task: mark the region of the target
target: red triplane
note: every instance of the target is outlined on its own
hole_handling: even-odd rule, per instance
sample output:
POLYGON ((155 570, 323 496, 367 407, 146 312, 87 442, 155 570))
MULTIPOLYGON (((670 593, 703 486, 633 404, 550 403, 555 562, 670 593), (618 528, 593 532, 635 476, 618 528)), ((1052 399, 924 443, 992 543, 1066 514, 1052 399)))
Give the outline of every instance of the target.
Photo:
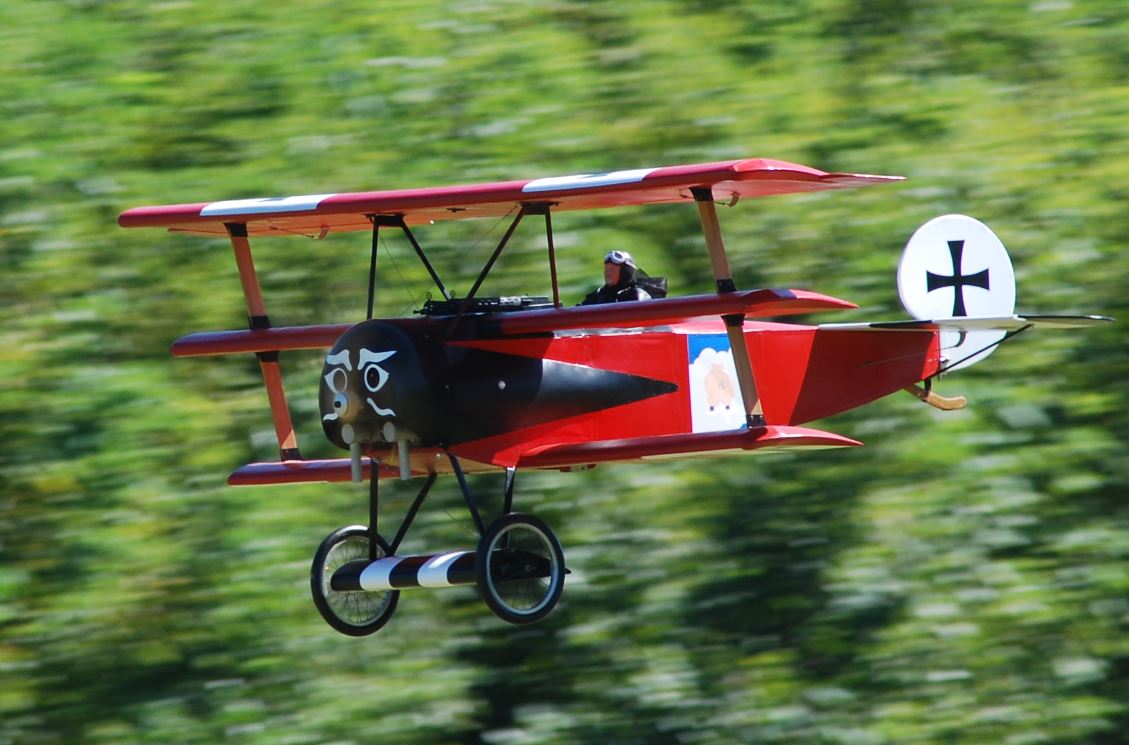
POLYGON ((890 183, 898 177, 832 173, 785 162, 753 159, 453 187, 241 200, 130 209, 119 217, 121 227, 151 227, 230 238, 247 303, 250 330, 190 334, 171 345, 174 356, 254 353, 260 362, 280 448, 278 462, 246 464, 228 477, 233 486, 365 479, 370 482, 369 525, 339 528, 317 550, 310 577, 315 604, 326 621, 341 633, 359 636, 381 629, 396 609, 400 589, 477 583, 490 609, 509 623, 531 623, 549 614, 560 598, 566 572, 560 542, 543 520, 511 510, 518 469, 570 469, 602 463, 711 456, 785 449, 857 446, 859 441, 802 425, 907 389, 941 409, 964 405, 930 391, 935 377, 985 357, 1002 341, 1034 326, 1077 327, 1110 321, 1098 316, 1016 316, 1013 270, 1003 245, 983 224, 952 214, 920 227, 904 251, 897 278, 902 302, 917 321, 802 325, 760 320, 857 306, 816 292, 786 289, 738 290, 729 269, 715 205, 753 197, 890 183), (718 293, 593 306, 564 307, 558 287, 552 216, 566 211, 645 204, 694 202, 698 211, 718 293), (268 318, 249 246, 250 236, 308 236, 359 230, 372 232, 367 321, 341 325, 274 328, 268 318), (465 297, 452 297, 412 232, 411 225, 487 216, 513 216, 509 227, 465 297), (277 359, 281 351, 329 348, 319 387, 324 433, 350 458, 305 461, 295 438, 277 359), (402 230, 442 296, 412 318, 372 319, 380 229, 402 230), (397 551, 438 474, 454 473, 480 537, 476 550, 401 557, 397 551), (478 291, 521 221, 535 217, 544 223, 551 297, 479 298, 478 291), (390 541, 377 531, 379 479, 423 477, 423 486, 390 541), (505 471, 503 515, 485 523, 464 474, 495 469, 505 471))

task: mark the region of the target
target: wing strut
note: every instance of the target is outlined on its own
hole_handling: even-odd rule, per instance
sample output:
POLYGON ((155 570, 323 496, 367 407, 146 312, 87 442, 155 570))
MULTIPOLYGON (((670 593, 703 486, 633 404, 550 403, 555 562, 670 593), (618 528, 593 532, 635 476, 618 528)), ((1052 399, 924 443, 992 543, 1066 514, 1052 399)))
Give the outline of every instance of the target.
MULTIPOLYGON (((722 315, 733 356, 747 422, 749 428, 763 427, 765 422, 743 330, 744 313, 722 315)), ((717 291, 719 295, 737 292, 728 263, 711 186, 691 188, 697 206, 714 274, 717 291)))
POLYGON ((523 217, 529 213, 527 207, 523 205, 505 233, 473 284, 459 312, 460 317, 469 308, 475 296, 502 252, 515 232, 523 217))
MULTIPOLYGON (((301 460, 300 453, 286 398, 278 360, 279 356, 277 351, 256 352, 264 380, 280 450, 280 460, 301 460)), ((229 223, 225 225, 232 244, 249 315, 249 325, 252 330, 269 329, 270 325, 249 244, 247 227, 245 223, 229 223)))
POLYGON ((447 331, 448 338, 453 334, 472 305, 477 292, 487 277, 502 252, 506 247, 525 215, 537 210, 529 210, 529 205, 522 205, 492 254, 487 261, 467 295, 463 300, 447 331))
POLYGON ((375 231, 379 226, 395 227, 400 228, 412 246, 415 252, 446 301, 450 300, 451 296, 407 224, 403 215, 371 215, 371 219, 374 227, 374 254, 375 252, 375 231))
POLYGON ((373 226, 371 242, 371 249, 370 264, 368 286, 367 310, 366 320, 372 320, 374 308, 376 272, 378 252, 380 222, 375 215, 370 216, 373 226))
MULTIPOLYGON (((537 206, 543 208, 544 212, 546 234, 550 274, 553 296, 553 303, 555 308, 561 308, 555 249, 550 210, 550 204, 537 205, 537 206)), ((531 209, 534 205, 529 205, 531 209)), ((533 213, 532 209, 529 212, 533 213)))

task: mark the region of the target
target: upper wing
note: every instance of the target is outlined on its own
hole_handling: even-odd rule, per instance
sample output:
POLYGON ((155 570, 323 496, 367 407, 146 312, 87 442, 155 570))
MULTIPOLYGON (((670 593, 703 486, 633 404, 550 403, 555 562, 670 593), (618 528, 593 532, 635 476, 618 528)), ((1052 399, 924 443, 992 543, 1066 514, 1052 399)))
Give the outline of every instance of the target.
POLYGON ((369 215, 401 215, 409 223, 503 215, 523 203, 550 203, 555 210, 574 210, 694 200, 690 188, 710 186, 717 201, 860 186, 899 181, 901 177, 825 172, 802 165, 766 159, 750 159, 504 182, 433 188, 244 199, 206 203, 140 207, 124 211, 117 220, 122 227, 165 227, 173 230, 226 236, 225 223, 245 223, 251 235, 323 235, 334 232, 372 229, 369 215))

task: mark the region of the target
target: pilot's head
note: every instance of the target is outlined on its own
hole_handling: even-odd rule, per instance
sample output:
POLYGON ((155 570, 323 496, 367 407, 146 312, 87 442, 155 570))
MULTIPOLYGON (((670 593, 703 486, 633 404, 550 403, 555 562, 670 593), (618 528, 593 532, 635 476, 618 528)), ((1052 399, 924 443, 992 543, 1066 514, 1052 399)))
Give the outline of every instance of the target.
POLYGON ((631 254, 625 251, 613 250, 604 257, 604 286, 612 287, 627 284, 633 280, 636 272, 636 264, 631 254))

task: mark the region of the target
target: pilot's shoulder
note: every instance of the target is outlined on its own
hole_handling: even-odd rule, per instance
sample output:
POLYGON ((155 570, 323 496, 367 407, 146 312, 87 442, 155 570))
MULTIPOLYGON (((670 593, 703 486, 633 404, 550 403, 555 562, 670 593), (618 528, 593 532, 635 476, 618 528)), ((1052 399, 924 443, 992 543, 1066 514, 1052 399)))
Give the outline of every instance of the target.
POLYGON ((579 304, 580 305, 585 305, 598 304, 600 301, 600 292, 601 288, 597 288, 587 294, 579 304))

